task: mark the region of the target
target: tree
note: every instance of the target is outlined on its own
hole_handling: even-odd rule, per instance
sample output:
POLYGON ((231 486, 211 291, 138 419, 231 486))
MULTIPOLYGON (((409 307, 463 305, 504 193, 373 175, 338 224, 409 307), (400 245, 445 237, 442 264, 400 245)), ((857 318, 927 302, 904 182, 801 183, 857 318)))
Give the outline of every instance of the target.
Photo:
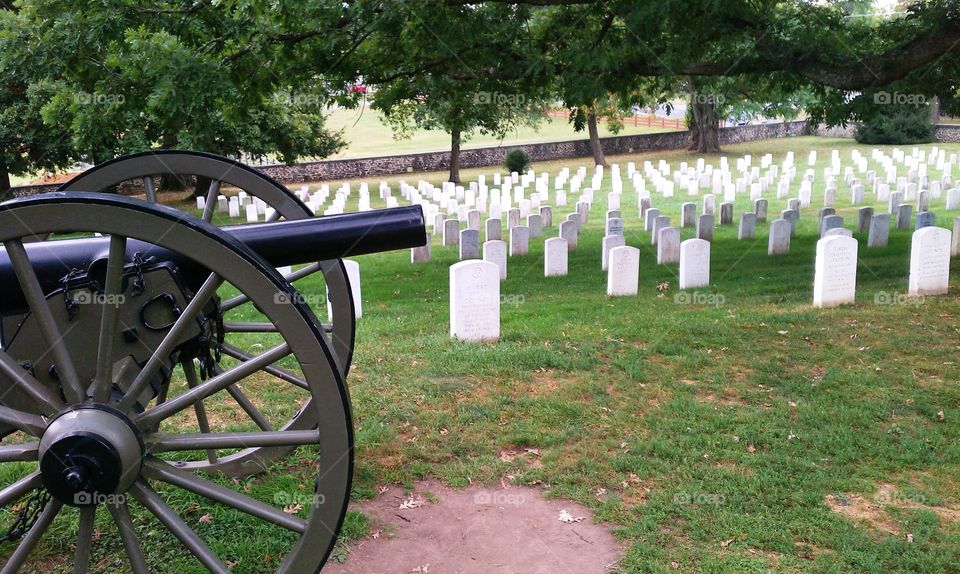
MULTIPOLYGON (((323 113, 332 96, 348 97, 325 83, 314 67, 330 65, 350 44, 356 21, 341 2, 327 1, 305 4, 294 2, 215 3, 203 0, 184 3, 153 0, 92 4, 75 0, 22 0, 18 11, 0 10, 0 58, 6 71, 21 79, 50 132, 67 132, 70 146, 57 148, 51 163, 60 165, 76 158, 97 162, 125 153, 147 149, 181 147, 229 155, 273 155, 288 163, 302 157, 324 157, 343 146, 342 136, 325 128, 323 113), (302 62, 326 50, 329 55, 308 67, 302 62)), ((29 142, 29 147, 41 147, 42 138, 29 142)))
MULTIPOLYGON (((49 98, 49 85, 41 84, 30 86, 25 83, 9 59, 3 57, 4 52, 0 51, 0 199, 6 198, 11 187, 10 176, 63 168, 68 164, 71 153, 69 134, 57 126, 46 126, 40 114, 43 103, 49 98)), ((0 10, 0 30, 4 27, 3 21, 15 14, 10 10, 0 10)))
MULTIPOLYGON (((696 94, 705 94, 702 87, 707 78, 735 77, 747 82, 782 81, 776 100, 786 99, 800 86, 820 102, 811 105, 816 119, 828 117, 838 123, 857 118, 858 110, 845 101, 881 88, 896 85, 905 90, 932 95, 955 92, 957 62, 960 58, 960 8, 952 0, 933 0, 904 3, 894 17, 865 16, 864 3, 857 0, 840 3, 768 0, 716 2, 711 0, 663 0, 656 2, 629 0, 489 0, 513 5, 539 5, 534 21, 550 21, 550 25, 536 28, 546 47, 553 76, 581 78, 582 84, 592 80, 594 90, 625 95, 647 82, 677 85, 692 78, 696 94), (583 30, 599 31, 591 42, 584 40, 583 30), (835 113, 825 109, 829 105, 842 104, 835 113), (933 78, 943 80, 938 87, 933 78)), ((715 109, 707 102, 693 106, 695 136, 706 138, 696 146, 712 150, 715 109)), ((769 84, 763 91, 775 92, 776 84, 769 84)), ((869 114, 865 104, 858 108, 869 114)))
POLYGON ((885 145, 896 144, 902 145, 907 144, 928 143, 934 140, 934 132, 929 107, 924 104, 878 104, 879 110, 872 118, 858 125, 855 136, 856 140, 860 143, 885 145))
POLYGON ((531 70, 531 53, 525 50, 525 34, 522 26, 529 13, 527 8, 502 5, 474 5, 450 6, 427 0, 417 0, 394 5, 373 19, 369 38, 351 58, 354 72, 373 92, 373 108, 380 111, 401 138, 413 129, 441 129, 450 134, 451 142, 449 181, 460 182, 460 146, 473 132, 502 136, 519 124, 535 124, 540 117, 542 103, 531 70))

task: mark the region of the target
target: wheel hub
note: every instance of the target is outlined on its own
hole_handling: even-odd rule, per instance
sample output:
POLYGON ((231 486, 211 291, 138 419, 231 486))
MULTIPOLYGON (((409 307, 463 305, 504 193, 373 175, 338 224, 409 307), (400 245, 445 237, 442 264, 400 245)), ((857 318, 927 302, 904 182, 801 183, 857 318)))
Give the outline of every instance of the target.
POLYGON ((111 496, 124 494, 139 476, 144 453, 141 437, 134 424, 122 414, 102 405, 86 405, 63 412, 48 425, 40 441, 39 454, 41 476, 46 487, 55 498, 68 505, 80 507, 94 506, 109 501, 111 496))

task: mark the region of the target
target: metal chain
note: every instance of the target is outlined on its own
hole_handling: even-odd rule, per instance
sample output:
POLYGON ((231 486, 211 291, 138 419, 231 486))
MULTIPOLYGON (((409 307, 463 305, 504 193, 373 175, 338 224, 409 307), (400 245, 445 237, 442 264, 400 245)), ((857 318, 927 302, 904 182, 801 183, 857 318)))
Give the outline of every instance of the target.
POLYGON ((32 528, 52 498, 51 494, 44 487, 36 490, 32 496, 27 499, 7 533, 0 538, 0 543, 18 540, 32 528))
POLYGON ((134 254, 132 264, 136 273, 136 277, 132 280, 131 291, 131 297, 137 297, 145 291, 145 281, 143 275, 143 269, 144 267, 153 263, 153 257, 144 258, 140 252, 134 254))
POLYGON ((60 280, 64 294, 64 302, 66 310, 68 314, 68 320, 72 321, 76 319, 79 309, 78 301, 70 295, 69 287, 72 281, 84 275, 80 269, 73 268, 64 276, 60 280))

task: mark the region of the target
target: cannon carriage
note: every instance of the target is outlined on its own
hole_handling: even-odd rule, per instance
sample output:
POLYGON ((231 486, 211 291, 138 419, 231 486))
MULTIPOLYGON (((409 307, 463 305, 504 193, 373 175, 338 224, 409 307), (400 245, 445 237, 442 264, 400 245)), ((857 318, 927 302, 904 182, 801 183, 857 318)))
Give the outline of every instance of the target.
POLYGON ((123 571, 150 572, 136 513, 149 514, 180 542, 205 572, 230 572, 230 561, 183 519, 168 501, 180 491, 277 529, 289 546, 275 565, 243 566, 248 571, 318 572, 330 554, 347 508, 353 463, 353 431, 345 379, 351 358, 355 326, 349 286, 340 257, 423 245, 427 235, 419 206, 314 218, 309 209, 283 186, 238 163, 205 154, 170 152, 122 158, 96 167, 63 186, 65 191, 0 203, 0 344, 0 503, 12 524, 0 537, 0 574, 22 571, 59 514, 74 514, 72 572, 91 572, 91 544, 97 517, 109 516, 121 534, 123 571), (294 511, 247 493, 238 479, 260 473, 300 446, 319 451, 312 485, 300 485, 309 496, 294 511), (150 177, 162 173, 199 175, 213 180, 200 218, 157 204, 150 177), (215 227, 213 208, 222 183, 244 190, 276 209, 273 222, 215 227), (322 274, 332 321, 320 321, 309 304, 316 294, 298 292, 292 283, 312 274, 322 274), (138 177, 145 183, 147 201, 98 192, 138 177), (283 276, 275 268, 295 264, 303 266, 283 276))

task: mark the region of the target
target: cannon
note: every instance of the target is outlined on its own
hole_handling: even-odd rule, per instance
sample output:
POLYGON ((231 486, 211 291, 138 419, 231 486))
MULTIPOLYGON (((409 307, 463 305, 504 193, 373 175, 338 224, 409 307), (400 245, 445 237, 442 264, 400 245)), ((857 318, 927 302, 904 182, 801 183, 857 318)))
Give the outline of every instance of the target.
MULTIPOLYGON (((11 527, 0 531, 0 574, 20 572, 57 517, 65 515, 75 536, 71 571, 90 572, 92 539, 103 520, 116 523, 124 572, 151 572, 146 535, 156 521, 179 541, 204 571, 319 572, 333 548, 347 508, 353 465, 353 430, 345 378, 353 343, 352 305, 340 257, 418 246, 427 241, 422 212, 418 206, 314 218, 286 189, 223 157, 178 152, 155 164, 155 154, 118 160, 77 178, 69 189, 102 189, 133 178, 168 172, 212 174, 215 182, 237 181, 236 186, 254 186, 278 207, 275 222, 214 227, 212 212, 198 217, 158 204, 149 188, 146 201, 106 193, 58 192, 0 203, 0 437, 0 506, 11 527), (186 498, 224 510, 223 520, 235 519, 283 550, 274 561, 236 566, 223 552, 224 540, 210 540, 174 508, 186 498), (295 506, 260 497, 240 479, 262 472, 291 451, 310 448, 316 477, 298 486, 295 506), (321 272, 334 324, 316 318, 309 293, 300 293, 291 282, 321 272), (283 277, 275 267, 293 264, 304 266, 283 277), (337 351, 337 330, 351 333, 337 351)), ((210 185, 214 204, 220 186, 210 185)))

